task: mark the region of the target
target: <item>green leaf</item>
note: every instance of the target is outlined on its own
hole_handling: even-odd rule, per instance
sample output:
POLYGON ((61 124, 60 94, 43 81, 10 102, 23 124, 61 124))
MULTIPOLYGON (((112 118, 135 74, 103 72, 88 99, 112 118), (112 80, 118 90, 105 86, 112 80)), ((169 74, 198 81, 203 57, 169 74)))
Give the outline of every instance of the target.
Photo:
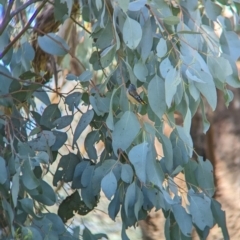
POLYGON ((67 140, 68 136, 66 132, 54 131, 52 131, 53 135, 54 135, 56 140, 52 146, 51 145, 51 150, 54 151, 58 151, 64 144, 67 140))
POLYGON ((41 179, 40 181, 41 191, 38 195, 35 195, 34 192, 28 191, 32 198, 43 204, 47 206, 53 206, 56 202, 56 195, 54 191, 50 185, 48 183, 41 179))
POLYGON ((111 197, 115 194, 117 187, 117 181, 115 176, 111 170, 106 176, 105 175, 101 182, 101 187, 106 197, 110 200, 111 200, 111 197))
POLYGON ((11 230, 11 234, 14 235, 14 229, 13 225, 14 217, 14 212, 11 206, 6 200, 4 197, 1 201, 2 201, 2 206, 4 210, 4 214, 6 217, 8 222, 8 226, 11 230))
POLYGON ((215 191, 214 180, 213 171, 213 167, 210 161, 206 159, 204 162, 202 157, 198 157, 198 166, 196 170, 196 178, 198 183, 198 187, 199 185, 205 193, 206 192, 211 198, 213 196, 215 191))
POLYGON ((97 152, 95 147, 95 143, 97 143, 100 139, 99 132, 97 131, 92 131, 88 133, 85 139, 84 144, 85 149, 90 159, 97 160, 98 156, 97 157, 97 152))
POLYGON ((48 95, 45 90, 41 87, 42 88, 38 88, 33 94, 33 96, 35 96, 37 98, 47 106, 52 104, 51 103, 48 95))
POLYGON ((164 227, 164 232, 166 240, 171 240, 170 233, 170 214, 166 219, 164 227))
POLYGON ((110 100, 109 113, 109 114, 106 120, 106 124, 109 129, 112 130, 114 129, 113 114, 112 112, 113 98, 115 94, 118 89, 114 89, 110 100))
POLYGON ((160 133, 156 133, 158 134, 156 135, 160 142, 161 142, 162 146, 165 159, 164 164, 165 162, 165 165, 168 171, 171 171, 173 166, 173 149, 170 139, 163 134, 159 132, 160 133))
POLYGON ((56 0, 58 1, 54 2, 54 15, 55 21, 60 21, 62 24, 67 17, 69 17, 68 10, 69 10, 67 4, 65 0, 65 2, 61 0, 56 0))
POLYGON ((206 114, 204 104, 202 98, 200 102, 202 116, 203 128, 203 132, 205 135, 208 130, 210 126, 210 124, 206 117, 206 114))
POLYGON ((110 99, 106 97, 100 97, 100 95, 98 94, 93 95, 95 96, 90 96, 90 98, 89 99, 92 106, 94 110, 98 116, 102 116, 106 113, 109 112, 110 99))
POLYGON ((50 129, 54 128, 54 121, 61 117, 61 113, 58 107, 58 104, 50 104, 52 105, 48 105, 45 109, 42 115, 40 123, 46 127, 50 129))
POLYGON ((67 73, 66 80, 71 81, 79 79, 78 78, 76 75, 72 74, 68 74, 67 73))
POLYGON ((65 98, 65 104, 67 104, 70 111, 74 111, 74 107, 77 107, 79 104, 81 100, 82 96, 83 95, 79 92, 76 92, 72 93, 65 98))
POLYGON ((74 146, 76 143, 78 139, 82 133, 92 120, 94 115, 94 111, 92 110, 88 110, 87 112, 83 113, 83 114, 80 119, 80 120, 77 125, 75 130, 73 138, 73 142, 72 146, 74 146))
POLYGON ((73 119, 73 115, 65 115, 67 116, 63 116, 57 119, 53 122, 53 124, 56 128, 57 129, 61 129, 66 127, 70 125, 73 119))
POLYGON ((160 166, 161 165, 157 163, 156 158, 156 151, 154 145, 151 144, 148 148, 147 157, 146 156, 147 161, 146 166, 146 170, 147 181, 156 186, 160 189, 162 189, 162 184, 164 180, 165 177, 163 172, 160 166))
POLYGON ((142 9, 145 5, 147 2, 146 0, 135 0, 137 1, 130 2, 128 6, 128 10, 131 11, 138 11, 142 9))
POLYGON ((165 56, 167 52, 167 44, 165 39, 164 38, 160 38, 160 42, 159 40, 157 47, 156 48, 157 52, 157 56, 161 58, 165 56))
POLYGON ((79 76, 78 77, 77 81, 78 80, 81 82, 87 82, 91 80, 93 76, 92 71, 87 70, 85 71, 79 76))
POLYGON ((11 191, 14 208, 15 206, 16 208, 17 204, 19 189, 19 182, 20 178, 19 180, 20 171, 17 171, 14 175, 12 179, 12 184, 11 191))
POLYGON ((91 182, 94 171, 94 169, 95 167, 91 165, 87 165, 82 174, 81 178, 81 182, 83 187, 87 187, 91 182))
POLYGON ((22 174, 21 179, 24 185, 27 189, 32 190, 38 187, 40 183, 38 179, 35 176, 31 168, 30 161, 27 157, 25 160, 24 158, 21 168, 22 174))
POLYGON ((0 184, 4 184, 6 182, 7 178, 7 172, 6 163, 4 159, 0 156, 0 184))
POLYGON ((43 216, 36 215, 33 209, 34 208, 33 201, 33 200, 29 198, 25 198, 18 201, 22 204, 21 205, 22 209, 28 214, 29 214, 33 217, 37 219, 41 219, 42 217, 43 216))
POLYGON ((74 189, 78 189, 83 187, 81 181, 82 174, 86 167, 90 165, 90 161, 83 161, 79 163, 78 163, 75 168, 74 171, 72 184, 72 188, 74 189))
POLYGON ((120 120, 115 124, 114 130, 112 134, 112 144, 114 151, 116 155, 119 148, 120 148, 124 151, 129 147, 139 132, 140 128, 140 126, 139 122, 134 113, 130 111, 126 111, 122 116, 120 120))
POLYGON ((114 193, 114 197, 113 199, 110 203, 108 207, 108 213, 110 218, 115 221, 115 219, 120 209, 120 198, 119 194, 120 190, 118 188, 115 194, 114 193))
POLYGON ((181 81, 179 70, 178 72, 176 68, 171 68, 173 69, 170 69, 166 76, 165 81, 165 91, 166 103, 169 108, 170 108, 173 98, 177 90, 177 87, 178 85, 181 81))
POLYGON ((178 17, 174 16, 171 16, 163 18, 164 23, 168 24, 169 25, 177 25, 180 21, 180 19, 178 17))
POLYGON ((214 85, 213 79, 211 75, 205 72, 201 71, 200 70, 199 74, 202 80, 203 79, 204 79, 206 83, 201 83, 195 82, 195 85, 200 92, 201 92, 208 102, 214 112, 215 108, 216 109, 217 100, 217 96, 215 84, 214 85))
POLYGON ((104 161, 100 166, 95 169, 94 174, 92 179, 92 183, 94 194, 96 195, 100 192, 101 182, 104 176, 111 171, 112 171, 113 167, 118 165, 116 160, 110 159, 106 160, 104 160, 104 161))
POLYGON ((28 144, 33 150, 38 151, 48 151, 49 149, 49 147, 53 146, 56 140, 56 138, 53 132, 44 130, 45 131, 40 132, 36 138, 28 142, 28 144))
POLYGON ((53 181, 53 185, 56 186, 57 186, 58 181, 62 180, 65 182, 69 182, 73 180, 73 177, 75 168, 79 162, 80 160, 78 156, 72 153, 67 154, 69 155, 64 155, 60 158, 58 166, 57 165, 57 170, 54 176, 53 181))
POLYGON ((179 225, 181 232, 186 236, 191 237, 192 229, 192 221, 191 217, 182 206, 177 204, 173 204, 172 207, 172 211, 176 220, 178 225, 179 225))
POLYGON ((131 183, 133 178, 133 171, 132 167, 128 164, 124 164, 122 165, 121 174, 121 178, 124 182, 129 183, 131 183))
POLYGON ((206 14, 209 19, 213 21, 216 21, 218 16, 221 15, 222 9, 218 4, 216 4, 210 0, 206 0, 204 5, 205 7, 206 14))
POLYGON ((83 240, 95 240, 95 237, 94 236, 89 229, 85 226, 84 227, 84 228, 82 236, 83 240))
POLYGON ((149 103, 151 108, 156 115, 161 119, 163 115, 166 110, 165 95, 164 87, 164 83, 162 79, 156 75, 155 75, 153 79, 150 82, 148 86, 148 92, 150 93, 148 96, 149 103))
POLYGON ((185 174, 186 183, 188 187, 188 189, 189 189, 193 188, 196 192, 197 190, 197 188, 196 188, 198 185, 196 177, 196 170, 198 167, 198 165, 196 161, 192 160, 191 160, 184 166, 185 174))
MULTIPOLYGON (((139 53, 140 51, 142 61, 145 62, 149 56, 152 49, 153 41, 153 36, 151 24, 150 18, 146 20, 145 23, 142 28, 142 38, 138 47, 139 47, 139 53)), ((133 1, 132 3, 134 3, 133 1)))
POLYGON ((192 157, 193 151, 193 144, 192 139, 189 132, 185 132, 187 131, 183 128, 184 127, 178 126, 176 128, 180 138, 181 138, 185 146, 186 151, 187 150, 189 158, 190 157, 192 157))
POLYGON ((124 12, 127 12, 129 3, 129 0, 116 0, 116 2, 121 8, 124 12))
POLYGON ((233 72, 231 65, 228 59, 226 59, 222 57, 216 57, 208 56, 207 61, 208 66, 211 73, 213 77, 218 79, 220 81, 224 83, 225 81, 226 83, 226 78, 232 74, 233 72))
POLYGON ((206 195, 202 194, 195 194, 191 189, 190 191, 189 189, 188 198, 190 204, 189 209, 192 216, 192 220, 194 224, 195 223, 199 229, 203 231, 205 227, 212 227, 214 223, 213 221, 213 217, 212 212, 210 207, 211 203, 211 201, 206 195))
POLYGON ((173 67, 168 57, 166 57, 166 58, 162 60, 159 66, 159 69, 162 77, 165 78, 166 78, 167 74, 173 67))
POLYGON ((142 82, 145 82, 146 80, 147 75, 148 77, 148 70, 145 64, 144 64, 140 61, 138 62, 134 65, 134 69, 133 70, 135 75, 138 79, 139 80, 142 82))
POLYGON ((59 56, 63 56, 67 54, 70 48, 69 47, 65 41, 64 39, 53 33, 49 33, 41 37, 40 35, 38 38, 38 43, 41 49, 47 53, 53 55, 59 56))
POLYGON ((236 62, 240 55, 239 51, 238 51, 240 47, 239 37, 238 36, 235 32, 231 31, 229 31, 223 30, 221 35, 220 38, 220 42, 222 51, 227 55, 229 55, 234 62, 236 62))
POLYGON ((139 179, 142 183, 146 183, 146 167, 147 161, 148 143, 146 142, 144 142, 140 144, 135 146, 130 150, 129 155, 129 159, 130 161, 133 165, 136 173, 139 179))
POLYGON ((136 185, 135 181, 129 185, 126 191, 126 193, 124 201, 124 207, 127 218, 129 214, 128 213, 130 207, 131 209, 134 205, 136 200, 136 185))
POLYGON ((226 218, 225 213, 222 209, 221 211, 221 204, 216 201, 217 200, 211 199, 211 208, 213 215, 214 218, 219 227, 222 229, 223 237, 224 235, 224 240, 228 240, 230 239, 229 236, 226 224, 226 218))
POLYGON ((142 36, 142 32, 141 25, 136 21, 127 16, 127 17, 123 26, 123 38, 124 42, 129 48, 133 50, 134 49, 138 46, 141 40, 142 36))
POLYGON ((140 219, 139 218, 139 212, 141 211, 144 201, 144 199, 143 194, 141 190, 137 185, 136 187, 136 201, 134 206, 134 210, 135 216, 137 220, 142 220, 140 219))
POLYGON ((92 34, 93 38, 97 37, 96 46, 96 47, 103 50, 104 51, 103 49, 105 49, 112 45, 112 40, 114 37, 114 32, 112 26, 112 22, 110 21, 108 21, 105 26, 99 26, 104 28, 101 29, 101 30, 96 33, 94 33, 92 34))
POLYGON ((42 235, 41 234, 36 228, 32 227, 23 227, 22 225, 21 230, 21 232, 22 236, 21 234, 22 239, 35 240, 33 239, 37 240, 41 240, 42 239, 42 235))

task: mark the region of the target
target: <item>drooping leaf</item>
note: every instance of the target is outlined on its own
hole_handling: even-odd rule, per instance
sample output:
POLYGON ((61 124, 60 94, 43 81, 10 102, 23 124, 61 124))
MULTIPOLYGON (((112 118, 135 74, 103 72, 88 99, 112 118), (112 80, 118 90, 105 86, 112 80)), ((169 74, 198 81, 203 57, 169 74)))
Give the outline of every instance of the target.
POLYGON ((126 20, 123 26, 123 39, 126 45, 132 50, 136 48, 140 42, 142 37, 142 32, 141 25, 136 21, 127 16, 126 20))
POLYGON ((33 209, 33 200, 29 198, 25 198, 18 201, 21 203, 21 206, 26 213, 31 215, 33 217, 37 219, 42 218, 42 216, 40 216, 36 215, 33 209))
POLYGON ((137 1, 130 2, 128 6, 128 10, 131 11, 138 11, 142 9, 140 8, 143 8, 147 1, 145 0, 135 0, 137 1))
POLYGON ((94 146, 96 142, 98 142, 100 139, 99 132, 97 131, 92 131, 88 133, 85 139, 84 144, 85 149, 90 159, 97 160, 97 152, 95 146, 94 146))
POLYGON ((40 123, 46 127, 50 129, 52 129, 54 126, 54 121, 61 117, 61 113, 58 107, 58 104, 50 104, 52 105, 48 105, 45 109, 42 115, 40 123))
POLYGON ((150 106, 154 113, 161 119, 166 109, 164 85, 164 83, 162 79, 156 75, 155 75, 153 79, 150 82, 148 88, 148 92, 152 94, 148 94, 148 98, 150 106))
POLYGON ((80 120, 77 125, 75 130, 73 138, 73 142, 72 146, 74 146, 76 143, 78 139, 82 133, 92 120, 94 115, 94 111, 93 110, 89 110, 83 114, 80 119, 80 120))
POLYGON ((81 100, 82 96, 83 95, 79 92, 74 92, 72 93, 65 98, 65 102, 68 106, 69 110, 72 111, 73 111, 75 106, 76 108, 79 104, 81 100))
POLYGON ((0 183, 3 184, 4 184, 7 179, 7 170, 5 161, 1 156, 0 158, 0 183))
POLYGON ((204 162, 202 157, 198 157, 198 166, 196 170, 196 177, 198 184, 203 190, 205 192, 211 197, 214 195, 215 189, 214 184, 213 167, 209 160, 206 159, 204 162))
POLYGON ((61 158, 57 167, 57 170, 54 176, 53 181, 53 185, 56 186, 57 186, 58 181, 62 180, 65 182, 69 182, 73 180, 74 172, 75 168, 79 162, 80 161, 79 157, 72 153, 69 154, 65 155, 64 154, 61 158))
MULTIPOLYGON (((144 25, 142 29, 143 33, 142 34, 142 38, 138 47, 140 52, 142 61, 145 62, 146 60, 149 56, 152 49, 153 41, 153 35, 151 26, 151 22, 148 18, 144 25)), ((133 1, 132 3, 134 3, 133 1)))
POLYGON ((35 176, 31 168, 30 161, 30 159, 26 158, 25 160, 24 158, 21 168, 22 174, 21 179, 24 185, 27 189, 32 190, 38 187, 40 183, 38 179, 35 176))
POLYGON ((124 182, 129 183, 133 182, 132 181, 133 175, 133 171, 132 167, 128 164, 124 164, 122 165, 121 174, 121 178, 124 182))
POLYGON ((142 183, 146 183, 146 171, 147 157, 148 147, 148 143, 144 142, 140 144, 135 146, 130 150, 129 155, 129 159, 130 161, 133 165, 136 173, 139 179, 142 183))
POLYGON ((224 239, 229 240, 229 235, 226 224, 226 216, 224 211, 222 210, 221 209, 221 204, 216 201, 217 200, 211 199, 211 211, 212 209, 213 216, 219 227, 221 227, 224 238, 224 239))
POLYGON ((118 89, 114 89, 110 100, 109 110, 109 114, 106 120, 106 123, 109 129, 112 130, 114 129, 113 115, 112 106, 113 108, 112 104, 113 106, 113 98, 117 90, 118 89))
POLYGON ((188 197, 188 198, 190 205, 190 212, 192 216, 192 220, 194 224, 195 223, 200 230, 204 230, 204 228, 208 226, 209 227, 211 228, 213 225, 213 217, 212 212, 210 207, 211 203, 211 201, 206 195, 202 194, 196 194, 191 190, 189 190, 188 197))
POLYGON ((117 187, 117 181, 115 176, 111 170, 106 176, 102 179, 101 184, 102 189, 105 194, 106 197, 110 200, 113 195, 115 194, 117 187))
POLYGON ((135 181, 129 185, 126 191, 126 193, 124 201, 124 205, 126 216, 128 217, 129 208, 133 208, 134 205, 136 200, 136 185, 135 181))
POLYGON ((124 151, 129 147, 137 135, 140 129, 140 125, 138 120, 133 112, 129 111, 126 111, 122 116, 120 120, 115 124, 113 133, 112 134, 112 145, 115 153, 117 156, 117 153, 118 149, 122 149, 124 151))
POLYGON ((141 62, 139 62, 134 65, 134 69, 133 70, 135 75, 140 81, 145 82, 146 80, 146 78, 148 74, 148 70, 146 66, 146 65, 141 62))
POLYGON ((192 227, 192 221, 191 217, 181 205, 175 204, 173 205, 172 206, 172 211, 177 222, 179 226, 182 233, 186 236, 191 237, 192 227))
POLYGON ((161 58, 165 56, 167 52, 167 47, 166 40, 163 38, 162 37, 158 43, 156 51, 157 49, 157 56, 161 58))

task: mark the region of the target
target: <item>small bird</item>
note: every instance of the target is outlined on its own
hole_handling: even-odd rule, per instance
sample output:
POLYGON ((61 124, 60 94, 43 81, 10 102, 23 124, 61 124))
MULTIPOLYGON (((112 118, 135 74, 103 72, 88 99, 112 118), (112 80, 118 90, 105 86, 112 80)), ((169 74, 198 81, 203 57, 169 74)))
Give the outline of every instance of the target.
POLYGON ((130 102, 134 104, 139 104, 139 103, 143 105, 147 103, 140 97, 140 96, 137 92, 135 85, 131 83, 127 89, 127 96, 130 102))

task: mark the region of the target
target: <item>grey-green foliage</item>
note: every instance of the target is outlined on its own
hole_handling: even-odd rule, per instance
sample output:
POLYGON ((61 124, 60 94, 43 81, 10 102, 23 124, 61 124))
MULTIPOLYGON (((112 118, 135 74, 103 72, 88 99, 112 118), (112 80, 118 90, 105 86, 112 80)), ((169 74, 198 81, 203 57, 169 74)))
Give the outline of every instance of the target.
MULTIPOLYGON (((2 107, 0 111, 0 180, 1 208, 4 212, 3 227, 9 225, 10 236, 20 236, 24 239, 78 239, 79 229, 73 229, 72 235, 65 229, 63 223, 72 217, 74 212, 84 216, 98 205, 101 188, 109 200, 108 215, 114 220, 119 213, 122 220, 122 239, 129 239, 125 231, 129 226, 136 226, 138 220, 145 219, 149 211, 153 209, 162 210, 167 220, 163 229, 166 239, 190 239, 192 229, 196 228, 197 232, 201 238, 206 238, 211 228, 217 223, 222 230, 224 239, 229 239, 225 220, 225 214, 221 209, 221 205, 212 198, 214 191, 213 168, 209 160, 204 161, 201 156, 193 160, 193 144, 190 134, 191 121, 200 104, 205 132, 209 129, 209 123, 205 115, 205 105, 209 105, 214 110, 217 104, 217 89, 221 91, 228 106, 234 96, 227 86, 240 87, 235 61, 240 57, 240 42, 234 28, 229 19, 221 15, 222 9, 228 8, 234 19, 238 18, 240 7, 239 1, 232 1, 229 9, 229 2, 221 0, 211 1, 184 0, 178 1, 148 0, 122 0, 114 1, 90 0, 81 2, 81 27, 87 22, 92 23, 91 35, 87 37, 85 28, 80 29, 81 34, 85 33, 84 41, 88 41, 89 37, 93 38, 90 58, 86 60, 86 54, 76 56, 81 60, 90 64, 85 67, 90 68, 77 77, 71 73, 66 77, 67 81, 75 81, 77 88, 82 90, 60 95, 66 114, 61 111, 60 103, 51 104, 46 92, 51 90, 50 85, 44 86, 34 81, 40 77, 31 66, 35 53, 30 40, 27 36, 31 29, 21 39, 16 47, 11 44, 10 37, 17 37, 13 30, 13 24, 8 18, 1 26, 0 46, 2 62, 0 66, 0 103, 2 107), (60 203, 58 214, 42 212, 40 206, 51 206, 56 203, 56 197, 52 186, 42 179, 44 165, 45 171, 56 159, 59 149, 63 146, 69 147, 67 132, 71 134, 73 139, 70 145, 74 148, 81 149, 78 140, 87 126, 91 131, 87 134, 84 144, 89 159, 84 158, 79 150, 77 154, 69 153, 61 156, 51 184, 55 186, 61 181, 71 184, 72 189, 79 189, 60 203), (148 103, 143 106, 133 106, 127 102, 126 87, 130 82, 141 88, 141 97, 148 103), (174 179, 181 171, 185 176, 185 186, 178 187, 174 179), (83 111, 80 119, 73 131, 73 119, 76 111, 83 111), (177 126, 173 117, 176 111, 181 114, 183 125, 177 126), (173 129, 169 137, 162 132, 167 124, 173 129), (101 74, 104 70, 104 77, 98 79, 93 86, 92 77, 101 74), (36 107, 36 100, 45 106, 41 114, 36 107), (156 139, 162 144, 162 154, 155 148, 156 139), (101 141, 103 148, 100 152, 95 146, 101 141), (214 30, 215 25, 221 29, 218 36, 214 30), (22 112, 27 108, 26 115, 22 112), (184 199, 189 201, 186 206, 184 199)), ((62 56, 70 53, 66 41, 53 32, 37 38, 39 47, 48 54, 62 56)), ((54 8, 54 16, 57 21, 64 22, 70 15, 73 1, 56 1, 54 8)), ((96 239, 104 235, 93 235, 87 227, 82 234, 83 239, 96 239)), ((1 1, 2 6, 7 9, 11 1, 1 1)))

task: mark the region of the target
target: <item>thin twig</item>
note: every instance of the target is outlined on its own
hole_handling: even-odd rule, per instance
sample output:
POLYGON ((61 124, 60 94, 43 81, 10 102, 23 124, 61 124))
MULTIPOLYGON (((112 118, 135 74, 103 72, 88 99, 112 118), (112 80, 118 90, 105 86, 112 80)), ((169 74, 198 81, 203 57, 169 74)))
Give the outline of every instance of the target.
POLYGON ((13 5, 14 4, 14 0, 10 0, 5 14, 3 20, 1 24, 0 30, 0 34, 1 36, 3 32, 11 19, 10 13, 13 5))
POLYGON ((34 13, 26 25, 20 32, 6 47, 0 55, 0 59, 2 59, 5 55, 11 48, 20 38, 27 30, 35 19, 38 14, 44 6, 48 1, 49 0, 44 0, 42 3, 34 13))

